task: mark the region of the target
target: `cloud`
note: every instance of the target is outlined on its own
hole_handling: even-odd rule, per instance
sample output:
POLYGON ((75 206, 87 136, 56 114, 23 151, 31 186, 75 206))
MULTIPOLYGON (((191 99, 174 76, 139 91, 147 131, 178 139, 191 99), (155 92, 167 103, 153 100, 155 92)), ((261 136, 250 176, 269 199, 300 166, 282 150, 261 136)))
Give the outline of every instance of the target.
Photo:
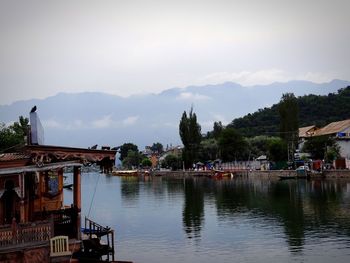
POLYGON ((325 73, 314 72, 298 73, 295 74, 287 72, 281 69, 271 68, 273 69, 267 69, 255 71, 226 72, 217 72, 209 74, 197 80, 197 84, 216 84, 230 81, 238 83, 244 86, 261 85, 266 85, 270 84, 274 82, 287 82, 293 80, 306 80, 318 83, 321 83, 330 81, 336 77, 334 74, 330 73, 325 74, 325 73))
POLYGON ((122 121, 122 124, 125 126, 130 126, 135 124, 139 118, 139 116, 130 116, 126 118, 122 121))
POLYGON ((202 121, 199 122, 201 126, 203 131, 212 130, 213 128, 214 122, 219 122, 219 121, 224 125, 226 125, 230 123, 230 121, 226 119, 226 117, 220 114, 216 113, 210 113, 210 114, 212 118, 210 120, 206 120, 202 121))
POLYGON ((96 120, 92 122, 92 126, 95 128, 107 128, 113 126, 113 122, 114 123, 111 117, 111 115, 105 115, 107 116, 104 116, 100 119, 96 120))
POLYGON ((105 115, 97 119, 96 119, 91 122, 85 123, 81 120, 76 120, 68 122, 60 122, 54 119, 51 119, 43 120, 43 124, 44 128, 60 129, 65 130, 87 129, 91 128, 96 129, 106 129, 115 127, 130 126, 135 124, 139 118, 139 116, 130 116, 124 119, 120 120, 113 120, 111 113, 110 115, 105 115))
POLYGON ((63 123, 58 121, 54 119, 46 119, 48 120, 43 120, 42 123, 44 128, 60 129, 67 130, 72 130, 84 128, 86 127, 83 122, 82 120, 74 120, 70 122, 65 122, 63 123))
POLYGON ((44 120, 43 122, 43 126, 44 126, 48 128, 62 128, 62 124, 57 121, 53 119, 47 119, 49 120, 44 120))
POLYGON ((181 92, 180 95, 175 98, 178 100, 183 100, 198 101, 209 100, 210 98, 210 97, 196 93, 194 94, 190 92, 181 92))

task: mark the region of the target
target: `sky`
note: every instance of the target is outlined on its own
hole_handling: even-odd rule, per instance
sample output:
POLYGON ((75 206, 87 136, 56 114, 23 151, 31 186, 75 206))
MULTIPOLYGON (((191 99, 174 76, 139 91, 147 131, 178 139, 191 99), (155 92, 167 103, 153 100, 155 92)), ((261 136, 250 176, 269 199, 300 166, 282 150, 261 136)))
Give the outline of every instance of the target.
POLYGON ((215 84, 229 81, 233 81, 243 85, 268 84, 276 81, 285 82, 293 79, 308 80, 320 83, 336 79, 350 80, 350 31, 348 27, 350 23, 350 0, 296 0, 292 1, 276 0, 199 0, 179 0, 173 1, 161 0, 67 1, 0 0, 0 104, 9 104, 15 101, 34 98, 44 98, 62 92, 74 92, 97 91, 122 96, 146 93, 158 93, 165 89, 195 85, 215 84))

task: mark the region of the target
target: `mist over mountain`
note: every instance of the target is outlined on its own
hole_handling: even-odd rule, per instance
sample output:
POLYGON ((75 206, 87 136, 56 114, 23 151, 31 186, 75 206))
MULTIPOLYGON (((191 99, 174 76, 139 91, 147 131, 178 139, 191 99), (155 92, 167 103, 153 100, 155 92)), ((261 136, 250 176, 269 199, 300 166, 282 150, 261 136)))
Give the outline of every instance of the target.
POLYGON ((28 117, 30 110, 35 104, 45 130, 45 142, 49 145, 60 145, 82 147, 88 147, 94 144, 116 146, 128 142, 136 143, 140 148, 158 141, 166 145, 174 145, 181 144, 178 132, 179 121, 184 110, 188 111, 192 105, 204 132, 212 129, 214 121, 222 121, 225 125, 235 118, 243 116, 258 109, 271 106, 279 101, 283 93, 292 92, 297 96, 310 94, 323 95, 335 92, 339 89, 350 85, 350 81, 334 80, 328 83, 318 84, 306 81, 292 81, 285 83, 275 83, 268 85, 259 85, 246 87, 230 82, 216 85, 196 86, 169 89, 157 94, 136 95, 125 98, 104 93, 92 92, 72 94, 66 93, 60 93, 42 100, 36 99, 15 102, 10 105, 0 105, 0 121, 7 124, 17 120, 20 115, 28 117))

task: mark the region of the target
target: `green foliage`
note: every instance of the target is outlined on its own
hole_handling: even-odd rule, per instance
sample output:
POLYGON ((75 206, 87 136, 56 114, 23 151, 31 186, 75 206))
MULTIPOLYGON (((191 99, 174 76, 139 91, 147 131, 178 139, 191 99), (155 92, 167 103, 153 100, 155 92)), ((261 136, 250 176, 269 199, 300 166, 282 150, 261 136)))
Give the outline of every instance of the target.
POLYGON ((262 135, 274 135, 278 134, 279 128, 279 119, 278 106, 277 104, 269 108, 260 109, 256 112, 247 115, 243 117, 234 119, 227 127, 233 128, 237 130, 242 134, 247 137, 252 137, 262 135))
MULTIPOLYGON (((340 90, 336 93, 331 93, 325 96, 315 95, 307 95, 296 98, 299 108, 299 127, 303 127, 311 125, 316 125, 320 127, 324 126, 331 122, 338 121, 350 118, 350 86, 340 90)), ((277 135, 279 132, 280 121, 279 112, 279 104, 276 104, 269 108, 260 109, 256 112, 247 115, 243 117, 234 119, 228 126, 237 129, 242 134, 247 137, 252 137, 262 135, 277 135)))
POLYGON ((312 159, 326 159, 326 161, 330 161, 330 162, 337 158, 340 154, 339 155, 340 150, 334 138, 327 136, 318 136, 316 137, 312 137, 307 140, 304 145, 302 151, 310 153, 312 159))
POLYGON ((134 167, 138 167, 140 163, 144 156, 137 151, 129 150, 126 157, 123 159, 122 163, 124 167, 130 168, 134 167))
POLYGON ((271 138, 268 143, 268 154, 269 160, 276 162, 279 162, 284 161, 288 159, 287 144, 285 141, 280 138, 276 137, 272 138, 271 138))
POLYGON ((150 159, 146 158, 144 158, 141 163, 142 167, 151 167, 152 165, 152 163, 150 159))
POLYGON ((297 144, 297 138, 299 126, 299 122, 298 117, 299 113, 297 100, 294 95, 293 93, 285 93, 287 94, 283 94, 278 108, 280 117, 280 135, 286 142, 293 141, 297 144))
POLYGON ((214 122, 213 129, 213 137, 216 139, 218 139, 223 129, 223 125, 222 125, 221 121, 217 122, 214 122))
POLYGON ((340 157, 340 149, 339 145, 335 144, 335 145, 327 147, 326 152, 326 156, 325 161, 329 163, 331 163, 335 160, 340 157))
POLYGON ((124 143, 120 148, 120 160, 122 161, 127 157, 129 150, 136 152, 138 152, 138 148, 137 145, 136 145, 132 143, 124 143))
POLYGON ((219 158, 219 149, 218 145, 217 140, 213 139, 208 139, 202 140, 200 145, 199 152, 199 160, 205 161, 212 160, 219 158))
POLYGON ((182 162, 181 158, 176 156, 177 155, 168 154, 170 155, 167 155, 161 164, 162 167, 165 168, 170 168, 172 170, 177 170, 182 168, 182 162))
POLYGON ((15 122, 14 124, 7 127, 6 128, 6 124, 0 123, 0 152, 8 150, 16 146, 20 146, 25 144, 25 137, 27 134, 28 129, 29 125, 29 119, 22 116, 19 117, 19 122, 15 122))
POLYGON ((268 146, 270 141, 274 138, 262 135, 260 136, 256 136, 251 138, 247 138, 247 142, 249 146, 250 157, 251 159, 256 158, 262 155, 267 155, 268 153, 268 146))
POLYGON ((165 150, 163 150, 163 145, 161 143, 157 142, 158 143, 153 143, 153 145, 151 147, 152 152, 160 154, 161 153, 165 150))
POLYGON ((239 160, 243 159, 246 153, 247 145, 247 143, 240 133, 236 130, 232 128, 226 128, 222 131, 218 141, 219 148, 221 155, 222 160, 224 161, 228 161, 239 160))
POLYGON ((287 144, 288 157, 288 161, 294 160, 294 155, 295 149, 298 144, 298 138, 299 120, 298 116, 299 112, 298 102, 293 93, 287 93, 283 94, 278 108, 280 117, 280 136, 287 144))
POLYGON ((186 168, 191 168, 193 163, 198 157, 198 151, 201 140, 201 127, 197 122, 197 118, 195 113, 193 113, 193 108, 191 108, 188 118, 185 110, 180 121, 179 128, 179 132, 184 148, 182 153, 182 157, 185 163, 186 168))
POLYGON ((29 119, 22 116, 19 117, 19 122, 13 122, 15 123, 11 126, 15 133, 23 137, 27 135, 29 127, 29 119))

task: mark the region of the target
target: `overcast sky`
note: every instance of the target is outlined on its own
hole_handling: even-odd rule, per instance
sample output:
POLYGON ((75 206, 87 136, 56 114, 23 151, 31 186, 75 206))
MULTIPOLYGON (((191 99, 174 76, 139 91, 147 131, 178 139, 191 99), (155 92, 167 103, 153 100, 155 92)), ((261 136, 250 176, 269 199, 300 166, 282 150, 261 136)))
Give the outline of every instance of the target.
POLYGON ((7 104, 19 99, 42 98, 61 92, 101 91, 122 96, 138 93, 158 92, 169 88, 234 81, 244 85, 267 84, 276 81, 287 81, 291 79, 301 79, 323 82, 336 78, 350 80, 350 14, 350 0, 295 0, 291 1, 275 0, 227 0, 197 1, 191 0, 155 1, 140 0, 90 1, 32 1, 0 0, 0 87, 1 91, 0 104, 7 104))

